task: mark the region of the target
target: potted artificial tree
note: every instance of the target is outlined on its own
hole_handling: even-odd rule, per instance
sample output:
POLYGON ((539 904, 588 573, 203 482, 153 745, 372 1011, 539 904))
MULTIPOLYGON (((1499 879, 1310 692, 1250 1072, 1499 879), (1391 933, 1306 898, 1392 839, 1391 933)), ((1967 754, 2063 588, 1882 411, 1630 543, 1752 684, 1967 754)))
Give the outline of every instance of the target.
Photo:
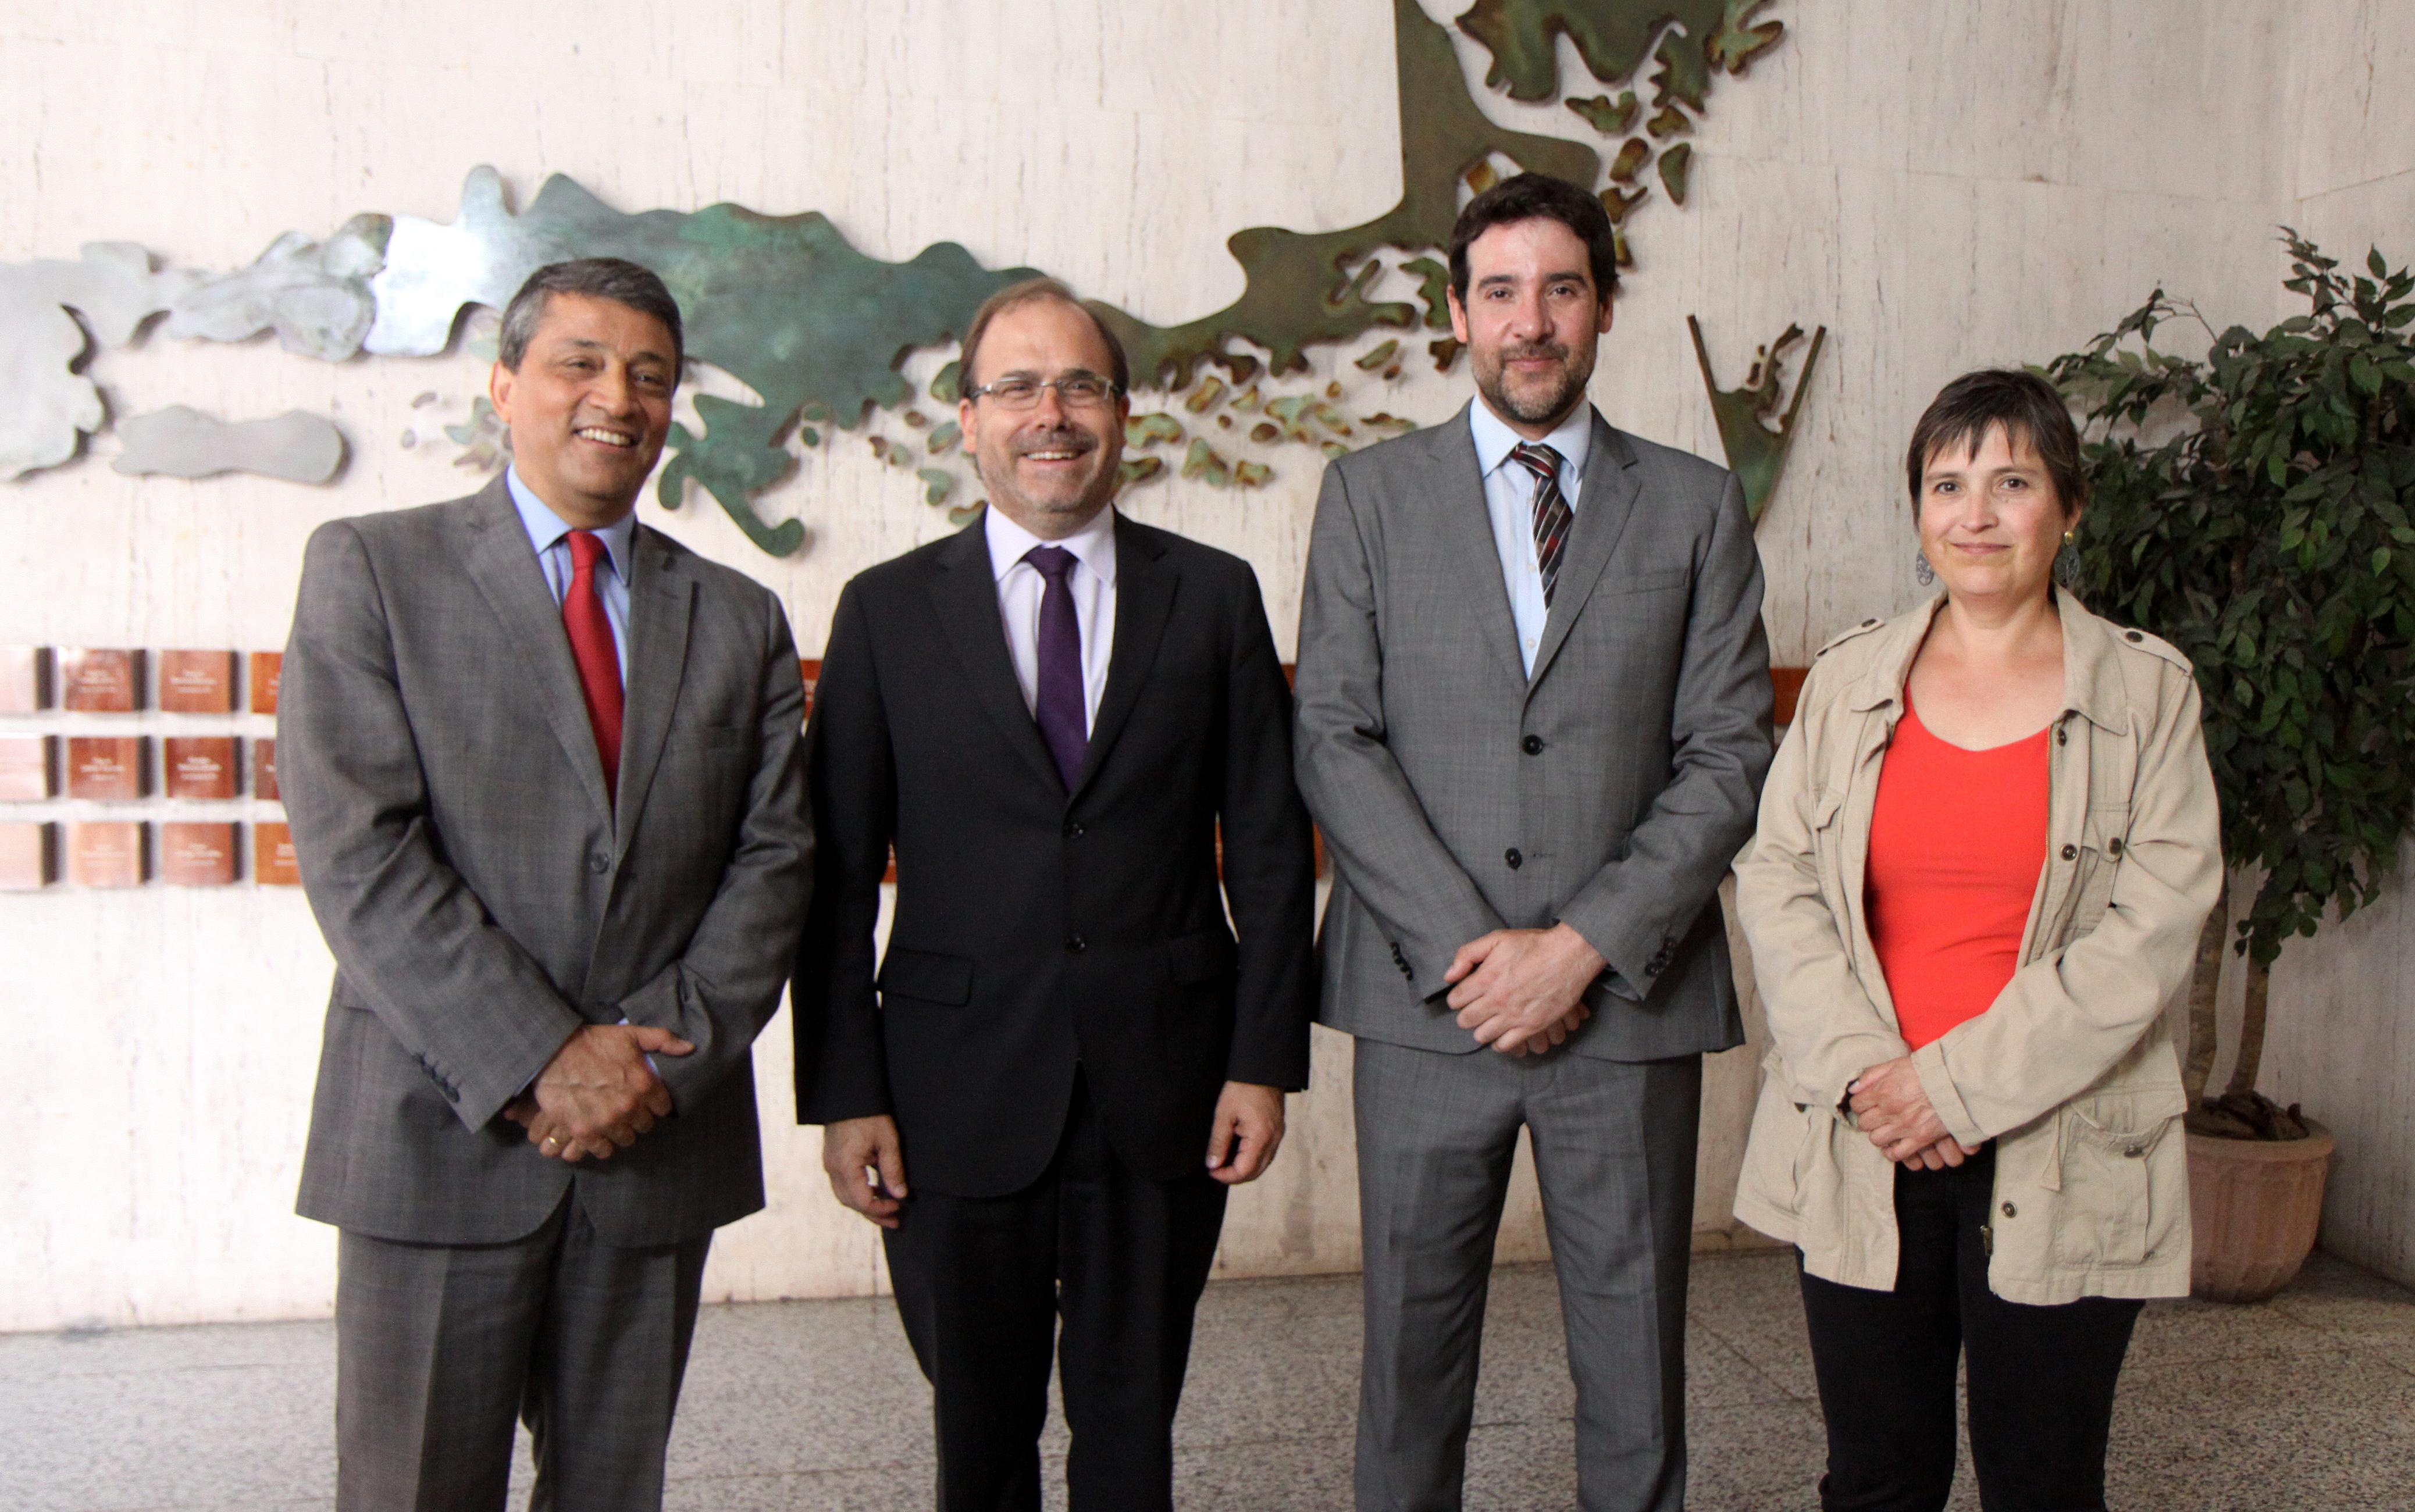
POLYGON ((2332 1141, 2319 1126, 2257 1091, 2272 967, 2287 941, 2371 900, 2393 866, 2415 808, 2415 276, 2369 254, 2369 277, 2350 277, 2295 232, 2283 232, 2294 273, 2285 283, 2311 307, 2259 336, 2240 325, 2216 334, 2193 306, 2155 293, 2114 330, 2043 369, 2084 412, 2093 500, 2078 529, 2077 592, 2102 613, 2164 636, 2191 658, 2203 698, 2205 737, 2220 801, 2227 881, 2201 944, 2190 996, 2187 1114, 2198 1295, 2222 1300, 2260 1300, 2289 1281, 2313 1246, 2332 1141), (2244 960, 2244 1011, 2233 1074, 2220 1095, 2205 1096, 2216 1051, 2215 994, 2235 888, 2254 886, 2234 942, 2244 960), (2212 344, 2201 359, 2176 357, 2151 345, 2158 324, 2179 320, 2203 326, 2212 344))

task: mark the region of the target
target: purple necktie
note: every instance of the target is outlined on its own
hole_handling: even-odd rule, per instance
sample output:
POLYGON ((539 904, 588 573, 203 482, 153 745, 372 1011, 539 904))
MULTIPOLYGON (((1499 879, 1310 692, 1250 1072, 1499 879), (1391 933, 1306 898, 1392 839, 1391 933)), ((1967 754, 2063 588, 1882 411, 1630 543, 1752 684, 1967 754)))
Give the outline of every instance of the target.
POLYGON ((1080 627, 1068 579, 1078 559, 1063 547, 1045 546, 1033 548, 1024 559, 1046 579, 1038 625, 1036 721, 1067 788, 1071 791, 1086 759, 1088 735, 1080 627))

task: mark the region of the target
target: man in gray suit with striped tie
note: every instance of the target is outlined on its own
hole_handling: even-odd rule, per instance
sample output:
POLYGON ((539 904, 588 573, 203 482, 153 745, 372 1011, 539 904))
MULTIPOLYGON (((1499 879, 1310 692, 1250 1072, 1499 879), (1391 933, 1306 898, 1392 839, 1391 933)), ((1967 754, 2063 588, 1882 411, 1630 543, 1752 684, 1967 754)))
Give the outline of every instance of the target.
POLYGON ((637 522, 633 507, 665 441, 682 357, 680 308, 652 272, 599 258, 541 267, 506 307, 490 390, 515 443, 512 469, 470 499, 331 522, 310 538, 283 676, 278 757, 304 884, 336 963, 298 1209, 338 1227, 338 1507, 500 1512, 518 1416, 534 1439, 537 1507, 630 1512, 660 1506, 666 1450, 713 1229, 764 1205, 750 1043, 776 1008, 802 932, 813 861, 800 749, 804 693, 778 597, 637 522))
POLYGON ((1366 1309, 1356 1489, 1360 1512, 1432 1512, 1460 1506, 1490 1261, 1521 1127, 1533 1143, 1575 1380, 1580 1502, 1585 1512, 1674 1512, 1684 1502, 1683 1333, 1702 1055, 1743 1039, 1716 887, 1750 832, 1770 752, 1771 702, 1758 560, 1739 485, 1722 468, 1614 430, 1585 400, 1598 338, 1611 328, 1615 263, 1611 222, 1593 194, 1531 173, 1479 194, 1462 212, 1451 241, 1449 312, 1473 359, 1478 398, 1453 420, 1335 461, 1327 472, 1312 531, 1298 646, 1297 772, 1336 864, 1321 936, 1324 1023, 1353 1035, 1366 1309))

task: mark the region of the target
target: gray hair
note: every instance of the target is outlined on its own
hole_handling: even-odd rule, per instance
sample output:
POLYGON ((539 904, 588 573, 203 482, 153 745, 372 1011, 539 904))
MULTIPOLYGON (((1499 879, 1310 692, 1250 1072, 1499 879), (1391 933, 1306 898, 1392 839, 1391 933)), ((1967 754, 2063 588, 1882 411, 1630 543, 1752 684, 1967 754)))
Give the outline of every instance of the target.
POLYGON ((654 318, 666 327, 673 341, 675 363, 684 366, 683 329, 680 308, 661 278, 648 267, 621 258, 596 257, 552 262, 537 268, 515 293, 502 313, 498 344, 499 360, 505 368, 517 372, 536 332, 550 296, 560 293, 608 300, 654 318))

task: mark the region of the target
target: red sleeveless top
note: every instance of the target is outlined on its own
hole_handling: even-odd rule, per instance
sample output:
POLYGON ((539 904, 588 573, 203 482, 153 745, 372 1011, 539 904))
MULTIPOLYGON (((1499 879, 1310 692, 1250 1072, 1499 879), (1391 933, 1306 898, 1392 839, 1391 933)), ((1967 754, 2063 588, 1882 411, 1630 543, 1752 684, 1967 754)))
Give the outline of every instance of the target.
POLYGON ((1952 745, 1928 731, 1916 716, 1907 689, 1905 711, 1882 761, 1868 841, 1866 898, 1869 932, 1907 1043, 1915 1050, 1988 1010, 2018 968, 2019 946, 2046 861, 2049 786, 2049 726, 2024 740, 1977 752, 1952 745))

